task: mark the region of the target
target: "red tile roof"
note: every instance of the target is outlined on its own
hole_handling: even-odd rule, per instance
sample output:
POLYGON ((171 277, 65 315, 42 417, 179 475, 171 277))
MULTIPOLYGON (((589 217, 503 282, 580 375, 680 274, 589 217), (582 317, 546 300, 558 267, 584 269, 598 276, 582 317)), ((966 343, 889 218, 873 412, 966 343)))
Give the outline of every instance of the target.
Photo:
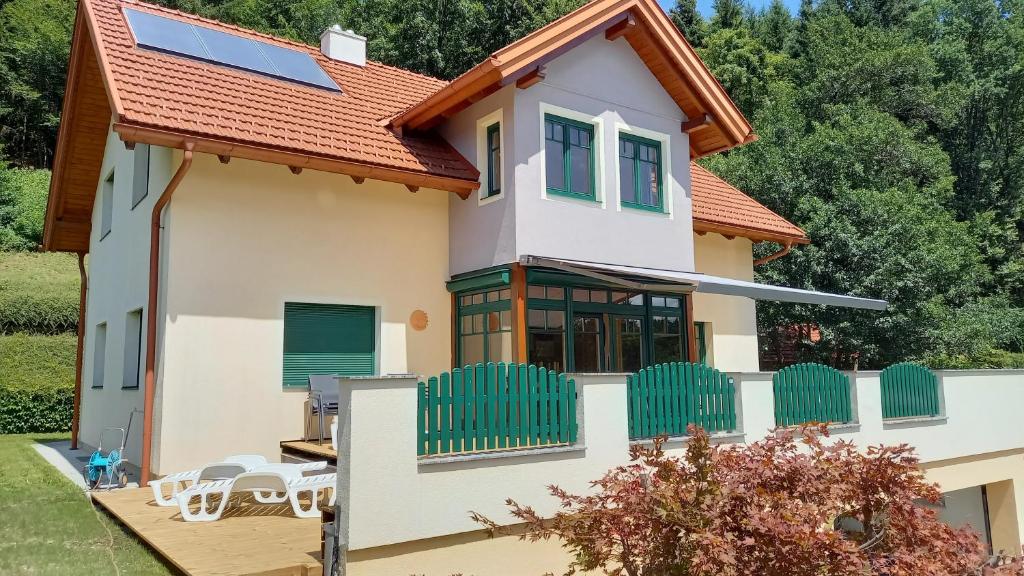
POLYGON ((92 24, 116 114, 115 123, 187 134, 278 150, 293 151, 306 155, 477 183, 478 171, 446 142, 436 135, 398 137, 381 122, 444 87, 444 81, 374 62, 362 67, 326 58, 317 47, 292 42, 177 11, 128 0, 82 0, 92 24), (204 26, 308 53, 342 89, 341 94, 204 62, 136 47, 122 12, 125 7, 204 26))
POLYGON ((694 162, 691 166, 691 170, 694 229, 703 232, 711 231, 746 237, 756 240, 762 240, 803 243, 809 242, 803 230, 704 168, 694 162))

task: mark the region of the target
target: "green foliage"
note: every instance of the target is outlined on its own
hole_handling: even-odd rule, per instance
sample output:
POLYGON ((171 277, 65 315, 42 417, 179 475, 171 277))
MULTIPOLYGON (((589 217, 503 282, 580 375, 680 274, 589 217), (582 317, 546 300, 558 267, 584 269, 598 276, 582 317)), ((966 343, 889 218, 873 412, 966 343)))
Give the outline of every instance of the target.
POLYGON ((76 330, 79 311, 79 275, 76 259, 73 255, 58 253, 22 253, 0 252, 0 334, 20 331, 42 334, 54 334, 76 330))
POLYGON ((74 334, 64 334, 52 336, 14 334, 0 336, 0 434, 68 431, 71 424, 75 358, 77 338, 74 334))
POLYGON ((0 167, 0 251, 31 250, 41 244, 50 177, 49 171, 40 169, 7 169, 0 167))
POLYGON ((699 47, 703 45, 707 24, 703 17, 697 9, 696 0, 676 0, 674 5, 669 14, 673 22, 692 46, 699 47))
POLYGON ((75 8, 75 0, 11 0, 0 3, 0 138, 6 155, 19 166, 47 167, 52 161, 63 93, 75 8))

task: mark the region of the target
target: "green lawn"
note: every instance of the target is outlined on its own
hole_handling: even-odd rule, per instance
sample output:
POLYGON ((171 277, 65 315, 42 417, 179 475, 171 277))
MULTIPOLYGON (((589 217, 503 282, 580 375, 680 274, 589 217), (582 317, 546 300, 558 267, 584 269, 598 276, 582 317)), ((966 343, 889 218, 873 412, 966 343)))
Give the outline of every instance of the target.
POLYGON ((62 434, 0 435, 0 575, 121 575, 140 574, 149 575, 172 574, 148 549, 103 513, 96 510, 82 491, 42 459, 32 447, 33 439, 53 440, 67 438, 62 434))

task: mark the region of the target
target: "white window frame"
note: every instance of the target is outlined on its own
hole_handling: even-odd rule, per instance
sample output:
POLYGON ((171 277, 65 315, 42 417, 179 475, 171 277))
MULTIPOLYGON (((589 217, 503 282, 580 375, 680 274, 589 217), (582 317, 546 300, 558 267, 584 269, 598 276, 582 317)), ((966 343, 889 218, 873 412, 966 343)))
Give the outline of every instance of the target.
POLYGON ((480 173, 480 187, 478 191, 478 205, 483 206, 503 199, 506 194, 506 133, 503 121, 503 108, 498 109, 477 120, 476 126, 477 140, 477 167, 480 173), (485 196, 488 190, 488 167, 489 145, 487 134, 488 128, 498 123, 499 139, 500 173, 499 184, 500 190, 498 194, 489 197, 485 196))
POLYGON ((616 121, 615 128, 615 151, 614 155, 615 193, 616 210, 619 212, 626 211, 632 214, 645 215, 656 218, 674 219, 673 186, 671 176, 671 140, 670 135, 652 130, 632 126, 616 121), (618 148, 621 134, 636 136, 659 142, 661 149, 661 170, 663 201, 663 211, 646 210, 638 209, 623 205, 621 197, 621 178, 618 148))
POLYGON ((542 102, 540 102, 539 107, 540 179, 540 195, 542 199, 576 204, 584 206, 606 208, 607 204, 607 196, 605 192, 604 157, 604 123, 602 118, 588 114, 542 102), (566 196, 547 193, 546 161, 545 117, 546 113, 589 124, 594 127, 594 186, 595 200, 576 199, 566 196))

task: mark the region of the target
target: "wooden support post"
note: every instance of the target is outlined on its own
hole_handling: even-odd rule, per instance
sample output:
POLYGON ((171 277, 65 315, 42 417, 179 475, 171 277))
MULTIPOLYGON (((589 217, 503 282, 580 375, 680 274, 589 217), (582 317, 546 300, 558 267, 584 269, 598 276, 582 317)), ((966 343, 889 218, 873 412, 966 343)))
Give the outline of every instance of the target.
POLYGON ((409 192, 414 193, 418 192, 420 186, 416 186, 407 184, 406 187, 409 191, 409 192))
POLYGON ((358 176, 350 176, 354 183, 358 185, 364 183, 365 179, 364 177, 358 176))
POLYGON ((526 290, 526 270, 519 262, 511 265, 511 285, 513 344, 513 361, 517 363, 528 363, 527 347, 526 290))
POLYGON ((302 169, 301 167, 293 166, 289 166, 289 168, 292 174, 298 175, 302 173, 302 169))
POLYGON ((223 154, 219 154, 218 157, 219 161, 223 164, 227 164, 230 162, 231 158, 229 155, 223 154))
POLYGON ((689 362, 694 363, 700 361, 697 355, 696 336, 696 332, 693 315, 693 293, 684 295, 687 337, 687 354, 689 362))

